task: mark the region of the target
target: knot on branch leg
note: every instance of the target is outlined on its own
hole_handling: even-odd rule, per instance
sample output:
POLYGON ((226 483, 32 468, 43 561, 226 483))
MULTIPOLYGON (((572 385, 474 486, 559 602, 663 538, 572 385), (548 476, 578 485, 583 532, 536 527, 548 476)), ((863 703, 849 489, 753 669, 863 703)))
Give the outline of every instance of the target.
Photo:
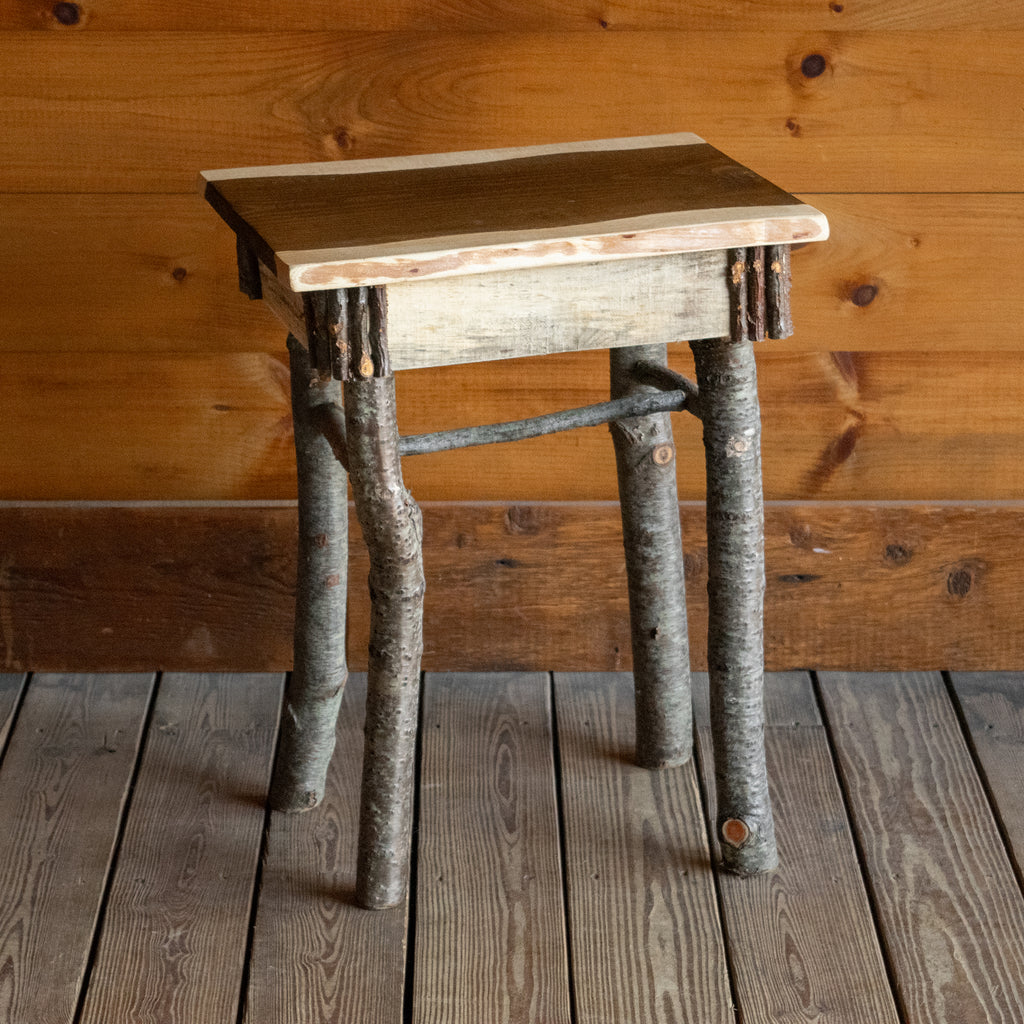
POLYGON ((653 449, 652 454, 652 459, 655 464, 659 466, 667 466, 673 461, 675 453, 674 448, 672 444, 660 444, 653 449))

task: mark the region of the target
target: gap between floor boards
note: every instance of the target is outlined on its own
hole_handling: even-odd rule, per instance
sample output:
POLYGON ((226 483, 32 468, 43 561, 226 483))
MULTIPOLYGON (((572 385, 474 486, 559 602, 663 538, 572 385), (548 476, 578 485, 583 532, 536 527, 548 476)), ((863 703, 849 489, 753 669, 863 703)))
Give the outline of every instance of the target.
POLYGON ((653 774, 633 767, 632 679, 626 674, 429 675, 424 678, 413 903, 383 913, 362 912, 352 904, 365 677, 353 676, 344 702, 325 802, 312 814, 265 814, 283 675, 164 675, 51 676, 0 675, 0 819, 11 823, 0 849, 0 1024, 40 1019, 71 1024, 141 1019, 229 1024, 543 1022, 550 1024, 706 1022, 1016 1022, 1024 1019, 1024 916, 1020 871, 1024 838, 1024 676, 1002 674, 780 674, 767 680, 766 739, 782 865, 771 875, 745 880, 714 873, 708 839, 714 808, 705 676, 695 678, 697 757, 689 765, 653 774))

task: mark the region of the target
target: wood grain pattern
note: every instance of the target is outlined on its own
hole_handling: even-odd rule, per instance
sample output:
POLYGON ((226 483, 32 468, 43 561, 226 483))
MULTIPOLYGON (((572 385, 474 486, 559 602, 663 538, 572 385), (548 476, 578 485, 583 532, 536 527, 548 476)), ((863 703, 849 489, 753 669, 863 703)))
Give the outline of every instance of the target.
POLYGON ((733 1022, 731 994, 699 790, 693 761, 679 768, 651 772, 633 765, 634 723, 632 676, 576 674, 555 676, 559 752, 562 777, 570 932, 577 1013, 583 1021, 642 1021, 654 1024, 672 1021, 733 1022))
MULTIPOLYGON (((284 670, 291 667, 296 508, 288 504, 205 507, 0 507, 0 528, 9 568, 0 596, 0 665, 9 669, 98 669, 284 670)), ((1024 669, 1024 640, 1018 616, 1021 505, 769 504, 766 515, 767 598, 766 655, 769 667, 1008 669, 1024 669)), ((424 665, 429 669, 621 670, 629 667, 629 627, 619 511, 611 504, 429 505, 424 509, 426 586, 424 665)), ((706 622, 704 512, 702 505, 683 504, 681 512, 686 563, 692 665, 704 665, 706 622)), ((349 609, 349 657, 354 667, 365 667, 368 619, 365 551, 353 535, 349 609)))
POLYGON ((961 706, 975 752, 981 767, 986 785, 994 800, 1001 826, 1009 844, 1011 856, 1020 880, 1024 866, 1024 680, 1019 674, 980 672, 976 673, 952 673, 952 684, 961 706))
MULTIPOLYGON (((18 195, 0 195, 0 219, 10 228, 0 249, 0 280, 15 282, 0 311, 0 352, 52 352, 57 338, 61 352, 283 352, 282 328, 263 303, 249 302, 238 290, 232 232, 195 195, 18 195), (53 287, 53 267, 62 267, 59 289, 53 287)), ((826 213, 833 230, 828 240, 794 253, 795 336, 772 344, 772 352, 788 349, 830 351, 995 350, 1024 349, 1024 265, 991 259, 992 250, 1015 245, 1018 224, 1024 215, 1024 197, 1017 195, 823 195, 800 197, 826 213)))
POLYGON ((0 1019, 7 1021, 44 1021, 48 1024, 73 1024, 105 883, 136 758, 148 701, 154 681, 152 676, 35 676, 32 681, 0 773, 0 819, 6 824, 0 839, 0 944, 0 1019))
MULTIPOLYGON (((285 364, 272 354, 141 354, 127 362, 114 354, 81 356, 10 353, 0 357, 0 403, 6 422, 0 437, 0 497, 15 500, 180 500, 291 499, 296 487, 285 364)), ((759 350, 764 487, 768 500, 1010 501, 1024 498, 1024 462, 1017 456, 1024 401, 1024 353, 977 353, 968 360, 955 353, 805 353, 776 351, 769 344, 759 350)), ((528 417, 605 400, 606 355, 596 351, 402 373, 397 377, 399 424, 403 434, 528 417)), ((508 445, 421 456, 405 461, 404 479, 417 500, 610 500, 617 496, 613 449, 606 428, 598 427, 508 445)), ((701 430, 690 417, 679 418, 676 430, 681 500, 701 500, 704 492, 701 430)), ((672 368, 693 377, 690 355, 677 345, 669 355, 672 368)))
MULTIPOLYGON (((774 873, 743 879, 721 871, 718 881, 737 1001, 745 1023, 764 1024, 782 1020, 868 1024, 897 1024, 898 1018, 833 763, 807 674, 769 675, 766 680, 766 748, 780 864, 774 873)), ((710 729, 707 706, 707 677, 695 676, 695 712, 710 823, 715 821, 710 729)))
POLYGON ((2 764, 2 757, 12 722, 24 689, 27 677, 23 674, 4 673, 0 675, 0 764, 2 764))
POLYGON ((356 849, 366 678, 360 673, 349 678, 338 723, 338 741, 329 772, 326 796, 316 811, 306 814, 273 814, 270 821, 254 934, 245 1024, 304 1024, 307 1020, 329 1024, 400 1024, 403 1018, 407 905, 370 913, 354 905, 356 849))
POLYGON ((0 279, 6 283, 0 319, 0 351, 118 351, 219 352, 284 351, 281 327, 269 311, 239 294, 233 234, 196 195, 0 195, 0 221, 5 225, 4 244, 0 248, 0 279))
POLYGON ((1024 29, 1020 6, 1010 0, 983 0, 966 6, 953 0, 923 0, 867 0, 854 4, 812 4, 804 0, 776 0, 768 7, 753 1, 724 5, 713 0, 688 0, 684 4, 667 0, 621 0, 600 5, 579 3, 574 0, 493 0, 426 5, 416 0, 387 0, 372 5, 348 3, 334 5, 318 0, 294 0, 287 6, 242 7, 234 11, 226 27, 222 10, 213 0, 181 0, 173 5, 106 0, 88 6, 72 26, 59 21, 49 0, 29 0, 0 9, 0 28, 66 31, 194 30, 228 28, 237 32, 330 30, 343 21, 348 28, 361 31, 425 30, 430 31, 622 31, 640 28, 697 31, 713 29, 840 31, 871 29, 926 30, 954 28, 999 29, 1024 29))
POLYGON ((906 1019, 924 1024, 962 1020, 1010 1024, 1024 1013, 1024 903, 941 678, 936 674, 901 675, 899 682, 887 675, 862 676, 824 674, 821 689, 900 1002, 906 1019))
POLYGON ((199 190, 222 218, 294 292, 333 289, 505 270, 760 244, 818 240, 827 237, 827 223, 820 214, 689 133, 418 156, 202 171, 199 190))
MULTIPOLYGON (((633 345, 666 343, 720 336, 728 332, 725 253, 705 252, 562 266, 549 266, 388 285, 387 292, 388 349, 392 370, 397 370, 633 345)), ((264 300, 293 335, 309 345, 301 295, 287 291, 268 271, 262 274, 264 300)))
POLYGON ((163 676, 108 899, 109 903, 81 1019, 84 1024, 102 1024, 117 1020, 235 1024, 269 777, 284 679, 282 675, 167 675, 163 676))
POLYGON ((68 33, 61 40, 61 60, 53 60, 53 38, 42 32, 8 32, 0 36, 0 94, 10 118, 0 184, 3 191, 189 191, 196 169, 433 152, 688 130, 793 193, 836 191, 1017 191, 1024 169, 1024 153, 1005 141, 1024 130, 1018 39, 1011 32, 958 31, 956 63, 948 61, 949 33, 825 32, 801 31, 470 33, 251 33, 242 47, 231 32, 68 33), (810 78, 800 71, 805 56, 824 56, 825 72, 810 78), (75 67, 76 90, 69 102, 65 68, 75 67))
POLYGON ((992 248, 1010 245, 1024 214, 1024 195, 953 195, 805 196, 827 214, 833 230, 829 240, 794 255, 793 313, 796 332, 790 340, 772 343, 797 349, 828 348, 837 351, 866 351, 878 349, 988 351, 1020 348, 1024 339, 1024 267, 991 258, 992 248))
POLYGON ((0 360, 0 405, 11 428, 0 441, 0 462, 6 467, 7 495, 42 496, 28 478, 38 472, 67 497, 98 498, 108 489, 122 498, 210 497, 211 474, 219 480, 212 492, 242 499, 251 495, 253 478, 264 478, 255 489, 269 493, 275 489, 264 474, 286 473, 289 491, 295 492, 294 456, 286 358, 283 354, 167 354, 129 359, 101 356, 74 359, 59 353, 44 357, 13 353, 0 360), (28 411, 41 403, 48 408, 41 418, 28 411), (55 453, 61 453, 59 474, 54 472, 55 453), (66 484, 56 482, 66 473, 66 484))
POLYGON ((427 675, 424 690, 413 1016, 417 1023, 542 1020, 562 1024, 569 1021, 569 991, 552 743, 549 683, 545 674, 465 677, 427 675))

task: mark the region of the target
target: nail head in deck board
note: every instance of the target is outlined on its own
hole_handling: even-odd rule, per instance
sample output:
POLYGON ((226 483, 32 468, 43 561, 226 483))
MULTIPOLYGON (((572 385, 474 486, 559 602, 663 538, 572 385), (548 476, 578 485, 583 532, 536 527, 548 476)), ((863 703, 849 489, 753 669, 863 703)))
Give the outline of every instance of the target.
POLYGON ((952 1021, 1014 1024, 1024 1018, 1024 902, 940 675, 920 673, 881 674, 823 673, 819 678, 826 711, 902 1011, 913 1024, 948 1024, 952 1021))
POLYGON ((1024 674, 984 672, 980 673, 952 673, 952 683, 963 710, 966 723, 1005 834, 1009 842, 1019 876, 1024 868, 1024 674))
POLYGON ((556 674, 555 687, 562 780, 571 948, 576 1005, 580 1020, 656 1024, 685 1021, 715 1024, 734 1021, 724 947, 694 762, 659 772, 634 766, 634 709, 630 674, 556 674))
POLYGON ((3 750, 19 699, 23 691, 27 678, 25 674, 18 674, 2 673, 0 677, 0 765, 2 765, 3 750))
MULTIPOLYGON (((897 1024, 898 1019, 825 732, 821 725, 809 676, 805 673, 781 673, 766 676, 766 749, 780 863, 770 874, 743 879, 719 872, 721 899, 737 1001, 745 1024, 771 1024, 777 1020, 842 1021, 846 1024, 897 1024)), ((694 676, 695 712, 710 822, 715 820, 711 747, 707 713, 707 676, 702 673, 694 676)))
POLYGON ((158 1021, 162 1024, 236 1024, 252 897, 265 815, 264 810, 284 681, 283 675, 251 674, 238 676, 166 674, 162 678, 112 882, 102 932, 83 1009, 81 1024, 112 1024, 117 1021, 158 1021))
POLYGON ((148 675, 33 675, 0 775, 0 932, 0 1006, 12 1022, 72 1024, 103 894, 103 888, 136 758, 154 677, 148 675))
POLYGON ((548 677, 541 674, 503 674, 495 675, 427 675, 424 690, 413 1017, 418 1022, 540 1021, 569 1024, 569 996, 548 677))
POLYGON ((360 672, 349 677, 339 717, 335 753, 329 768, 325 798, 312 813, 271 814, 253 940, 245 1024, 398 1024, 402 1023, 406 956, 407 905, 369 913, 354 904, 360 773, 362 764, 362 723, 366 694, 366 675, 360 672))
POLYGON ((478 151, 204 171, 199 184, 207 201, 292 291, 310 291, 509 269, 761 244, 819 240, 828 236, 827 223, 822 215, 690 133, 679 133, 478 151))

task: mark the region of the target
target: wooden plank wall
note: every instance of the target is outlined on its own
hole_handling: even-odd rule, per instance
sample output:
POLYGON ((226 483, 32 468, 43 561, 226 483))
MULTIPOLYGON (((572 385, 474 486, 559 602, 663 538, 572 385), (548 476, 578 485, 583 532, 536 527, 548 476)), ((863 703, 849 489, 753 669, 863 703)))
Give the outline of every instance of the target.
MULTIPOLYGON (((1007 525, 1024 493, 1024 264, 1017 256, 1024 178, 1024 8, 1007 0, 779 0, 775 3, 656 0, 276 0, 226 9, 209 1, 15 0, 0 7, 0 288, 0 501, 199 502, 216 509, 168 517, 154 543, 184 554, 179 573, 201 572, 212 551, 230 543, 241 520, 222 502, 290 500, 295 490, 282 333, 268 313, 236 293, 232 237, 193 191, 199 168, 371 156, 690 130, 827 213, 834 237, 794 254, 796 336, 761 352, 766 497, 775 502, 808 502, 808 521, 826 526, 836 507, 873 502, 905 537, 932 529, 935 502, 958 502, 977 529, 958 537, 956 558, 932 566, 943 580, 961 563, 995 568, 971 576, 975 591, 1024 556, 1024 537, 1007 525)), ((442 503, 602 502, 615 498, 614 461, 605 429, 514 445, 410 460, 406 479, 420 500, 442 503)), ((604 356, 588 354, 406 373, 399 382, 404 432, 535 414, 604 397, 604 356)), ((6 507, 0 542, 0 666, 118 668, 129 650, 56 630, 81 612, 81 599, 51 600, 55 618, 16 633, 11 609, 38 594, 64 544, 49 515, 28 540, 22 510, 6 507)), ((808 665, 872 668, 869 655, 839 641, 852 615, 902 650, 893 602, 914 599, 886 582, 830 607, 814 594, 798 607, 822 627, 801 649, 808 665)), ((441 563, 431 585, 476 628, 488 652, 439 669, 502 661, 502 642, 478 615, 493 595, 488 582, 453 588, 441 563)), ((975 619, 967 614, 930 630, 940 646, 912 655, 920 668, 951 648, 965 652, 956 668, 980 668, 975 619)), ((100 568, 88 559, 112 540, 105 510, 61 504, 69 530, 85 533, 80 580, 100 568)), ((678 425, 681 500, 704 497, 699 430, 682 417, 678 425)), ((208 609, 191 623, 240 667, 252 668, 231 627, 208 609)), ((1001 628, 992 663, 1024 668, 1023 631, 1001 628)), ((592 510, 575 503, 559 513, 579 536, 587 535, 592 510)), ((251 564, 222 587, 266 583, 251 564)), ((620 668, 581 647, 579 668, 620 668)), ((202 643, 174 667, 204 668, 202 643)), ((121 609, 143 600, 127 575, 121 609)), ((246 551, 277 541, 277 520, 246 551)), ((280 609, 287 615, 288 584, 275 581, 280 609)), ((866 577, 886 547, 863 556, 866 577)), ((672 356, 687 371, 687 351, 672 356)))

